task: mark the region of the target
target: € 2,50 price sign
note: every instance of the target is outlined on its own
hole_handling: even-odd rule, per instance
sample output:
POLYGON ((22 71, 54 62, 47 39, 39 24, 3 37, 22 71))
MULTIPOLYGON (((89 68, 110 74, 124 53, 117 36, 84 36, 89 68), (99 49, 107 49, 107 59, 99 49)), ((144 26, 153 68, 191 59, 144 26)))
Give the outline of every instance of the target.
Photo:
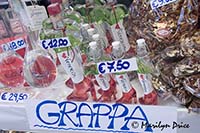
POLYGON ((123 72, 134 71, 138 69, 137 62, 136 63, 136 58, 132 58, 128 59, 121 59, 112 61, 102 62, 98 63, 97 65, 98 71, 100 74, 113 73, 118 73, 123 72))

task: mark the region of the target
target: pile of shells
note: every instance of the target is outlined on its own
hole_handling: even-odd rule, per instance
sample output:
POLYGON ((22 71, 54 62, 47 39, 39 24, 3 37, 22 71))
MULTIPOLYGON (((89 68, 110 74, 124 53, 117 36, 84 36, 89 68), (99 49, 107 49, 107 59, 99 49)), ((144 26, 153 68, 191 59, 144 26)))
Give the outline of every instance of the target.
POLYGON ((164 97, 168 97, 170 94, 175 101, 175 102, 190 108, 200 108, 200 104, 195 104, 200 102, 198 97, 200 86, 198 75, 200 72, 200 29, 197 28, 200 27, 200 2, 195 0, 180 0, 172 3, 153 10, 151 8, 149 0, 133 0, 133 3, 130 9, 130 15, 125 19, 124 23, 128 36, 130 44, 134 47, 136 46, 136 39, 144 38, 150 50, 154 65, 158 68, 160 72, 160 76, 153 76, 152 83, 159 96, 164 97))

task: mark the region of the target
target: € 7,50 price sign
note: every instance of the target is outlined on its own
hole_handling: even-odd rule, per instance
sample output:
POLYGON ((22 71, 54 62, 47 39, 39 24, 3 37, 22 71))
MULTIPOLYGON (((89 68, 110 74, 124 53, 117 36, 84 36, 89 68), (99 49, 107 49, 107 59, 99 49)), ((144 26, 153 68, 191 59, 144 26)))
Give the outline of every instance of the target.
POLYGON ((138 69, 137 62, 136 63, 136 58, 132 58, 128 59, 121 59, 112 61, 102 62, 98 63, 97 65, 98 71, 100 74, 113 73, 118 73, 123 72, 134 71, 138 69))

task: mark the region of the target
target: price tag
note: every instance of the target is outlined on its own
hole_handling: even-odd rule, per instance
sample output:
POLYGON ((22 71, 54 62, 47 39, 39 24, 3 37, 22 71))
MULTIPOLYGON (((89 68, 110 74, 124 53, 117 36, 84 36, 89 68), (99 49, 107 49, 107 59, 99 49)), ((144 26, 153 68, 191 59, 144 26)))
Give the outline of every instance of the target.
POLYGON ((26 43, 25 43, 24 39, 20 38, 15 40, 14 40, 6 44, 4 44, 1 46, 4 51, 8 51, 12 50, 17 51, 18 50, 26 47, 26 43))
POLYGON ((120 60, 122 59, 118 60, 105 62, 101 62, 97 64, 97 67, 100 74, 111 73, 117 73, 121 72, 134 71, 138 69, 137 65, 136 58, 129 58, 131 59, 126 59, 120 60))
POLYGON ((178 0, 151 0, 150 3, 152 9, 155 9, 163 6, 174 2, 178 0))
POLYGON ((42 47, 42 48, 46 49, 53 48, 51 49, 55 48, 58 48, 71 46, 71 44, 68 38, 66 37, 62 38, 55 38, 53 39, 41 40, 40 43, 42 47))
POLYGON ((10 102, 21 103, 28 99, 29 98, 29 94, 23 93, 14 93, 6 92, 2 92, 0 95, 0 102, 10 102))

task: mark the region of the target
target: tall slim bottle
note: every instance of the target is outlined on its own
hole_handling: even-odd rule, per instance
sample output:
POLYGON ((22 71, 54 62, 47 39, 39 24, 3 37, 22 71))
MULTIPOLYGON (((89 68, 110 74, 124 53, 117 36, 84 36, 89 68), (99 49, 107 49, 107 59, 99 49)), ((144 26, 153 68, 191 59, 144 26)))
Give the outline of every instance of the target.
MULTIPOLYGON (((97 74, 96 73, 95 78, 97 82, 97 83, 102 90, 100 98, 99 97, 98 101, 105 102, 111 102, 112 100, 112 96, 115 101, 116 97, 116 84, 113 78, 110 74, 97 74)), ((92 60, 93 61, 96 63, 97 63, 101 61, 105 61, 105 59, 102 59, 106 57, 103 50, 99 45, 97 42, 94 41, 89 43, 89 56, 92 60)))
POLYGON ((157 100, 157 94, 155 90, 153 89, 151 81, 151 74, 154 70, 153 65, 150 60, 149 54, 148 50, 147 45, 144 39, 138 39, 137 42, 137 47, 138 69, 138 78, 142 87, 144 91, 144 96, 138 100, 141 102, 139 103, 149 105, 151 104, 156 105, 158 101, 157 100))
MULTIPOLYGON (((135 89, 133 87, 130 82, 129 78, 127 74, 123 74, 119 73, 121 74, 115 74, 116 80, 119 86, 122 91, 122 96, 121 98, 117 100, 117 102, 122 103, 130 104, 131 103, 135 103, 137 102, 136 93, 135 89)), ((115 59, 120 59, 124 57, 124 52, 119 41, 116 41, 112 43, 112 58, 115 59)))

